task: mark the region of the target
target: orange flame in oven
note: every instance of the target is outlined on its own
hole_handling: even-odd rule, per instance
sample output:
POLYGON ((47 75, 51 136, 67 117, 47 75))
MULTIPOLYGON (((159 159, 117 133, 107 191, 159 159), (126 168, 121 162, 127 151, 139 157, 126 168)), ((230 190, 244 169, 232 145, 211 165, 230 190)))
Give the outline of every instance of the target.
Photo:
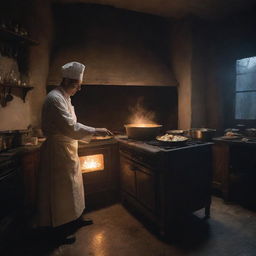
POLYGON ((104 159, 102 154, 97 154, 95 155, 90 155, 82 157, 80 157, 80 160, 82 172, 98 171, 103 170, 104 170, 104 159))

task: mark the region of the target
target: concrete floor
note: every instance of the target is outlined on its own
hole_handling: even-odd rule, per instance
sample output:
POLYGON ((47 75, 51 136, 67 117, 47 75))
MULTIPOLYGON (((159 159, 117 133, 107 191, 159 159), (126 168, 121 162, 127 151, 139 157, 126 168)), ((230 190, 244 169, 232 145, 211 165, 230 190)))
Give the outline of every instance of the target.
POLYGON ((248 210, 236 205, 224 204, 222 199, 213 196, 213 201, 211 211, 211 219, 205 221, 201 219, 204 212, 200 211, 183 222, 174 240, 168 241, 164 241, 160 239, 152 232, 147 229, 122 206, 118 204, 86 214, 86 217, 90 217, 94 219, 94 224, 79 229, 76 233, 76 242, 70 245, 51 246, 44 241, 37 241, 27 234, 24 230, 20 229, 6 242, 6 248, 5 253, 0 253, 1 256, 17 255, 36 256, 44 255, 51 256, 158 256, 181 256, 185 255, 198 256, 256 256, 256 212, 248 210))

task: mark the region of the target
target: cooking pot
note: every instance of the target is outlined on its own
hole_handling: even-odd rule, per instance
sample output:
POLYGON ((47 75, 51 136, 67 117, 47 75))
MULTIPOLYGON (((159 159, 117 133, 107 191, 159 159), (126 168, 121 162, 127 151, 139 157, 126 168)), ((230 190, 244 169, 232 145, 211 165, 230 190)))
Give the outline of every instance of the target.
POLYGON ((13 131, 1 131, 0 134, 0 139, 1 137, 0 141, 1 143, 0 147, 0 151, 11 149, 13 145, 13 140, 14 136, 12 132, 13 131))
POLYGON ((246 129, 244 133, 245 133, 246 136, 251 137, 256 137, 256 128, 250 128, 246 129))
POLYGON ((27 130, 16 130, 14 131, 13 132, 13 147, 16 147, 24 145, 24 144, 29 133, 29 131, 27 130))
POLYGON ((206 141, 211 141, 214 136, 216 131, 215 129, 203 128, 193 128, 190 130, 188 130, 188 134, 191 138, 196 139, 198 139, 206 141))
POLYGON ((127 124, 123 126, 125 126, 127 137, 131 139, 142 140, 150 140, 155 139, 158 134, 159 136, 160 130, 161 132, 162 125, 154 124, 127 124))

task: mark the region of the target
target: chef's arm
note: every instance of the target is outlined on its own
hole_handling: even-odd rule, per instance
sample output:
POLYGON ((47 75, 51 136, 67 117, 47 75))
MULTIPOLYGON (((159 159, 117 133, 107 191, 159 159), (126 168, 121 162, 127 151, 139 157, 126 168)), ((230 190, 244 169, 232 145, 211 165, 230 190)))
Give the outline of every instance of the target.
POLYGON ((54 100, 53 104, 51 104, 52 108, 51 110, 53 113, 57 125, 57 129, 64 135, 73 139, 79 140, 93 135, 96 131, 96 129, 92 127, 84 125, 75 121, 72 116, 67 110, 65 106, 65 102, 61 102, 56 100, 54 100))

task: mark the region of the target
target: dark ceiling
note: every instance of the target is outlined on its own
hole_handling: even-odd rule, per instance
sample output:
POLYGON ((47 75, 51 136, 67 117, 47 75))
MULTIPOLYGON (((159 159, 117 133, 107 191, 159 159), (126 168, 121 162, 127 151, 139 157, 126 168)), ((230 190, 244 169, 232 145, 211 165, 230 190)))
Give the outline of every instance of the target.
POLYGON ((243 11, 249 10, 255 5, 256 1, 254 0, 52 0, 53 2, 64 3, 88 3, 108 5, 118 8, 126 9, 134 11, 142 12, 167 17, 180 18, 184 17, 188 15, 192 15, 207 19, 218 19, 243 11))

